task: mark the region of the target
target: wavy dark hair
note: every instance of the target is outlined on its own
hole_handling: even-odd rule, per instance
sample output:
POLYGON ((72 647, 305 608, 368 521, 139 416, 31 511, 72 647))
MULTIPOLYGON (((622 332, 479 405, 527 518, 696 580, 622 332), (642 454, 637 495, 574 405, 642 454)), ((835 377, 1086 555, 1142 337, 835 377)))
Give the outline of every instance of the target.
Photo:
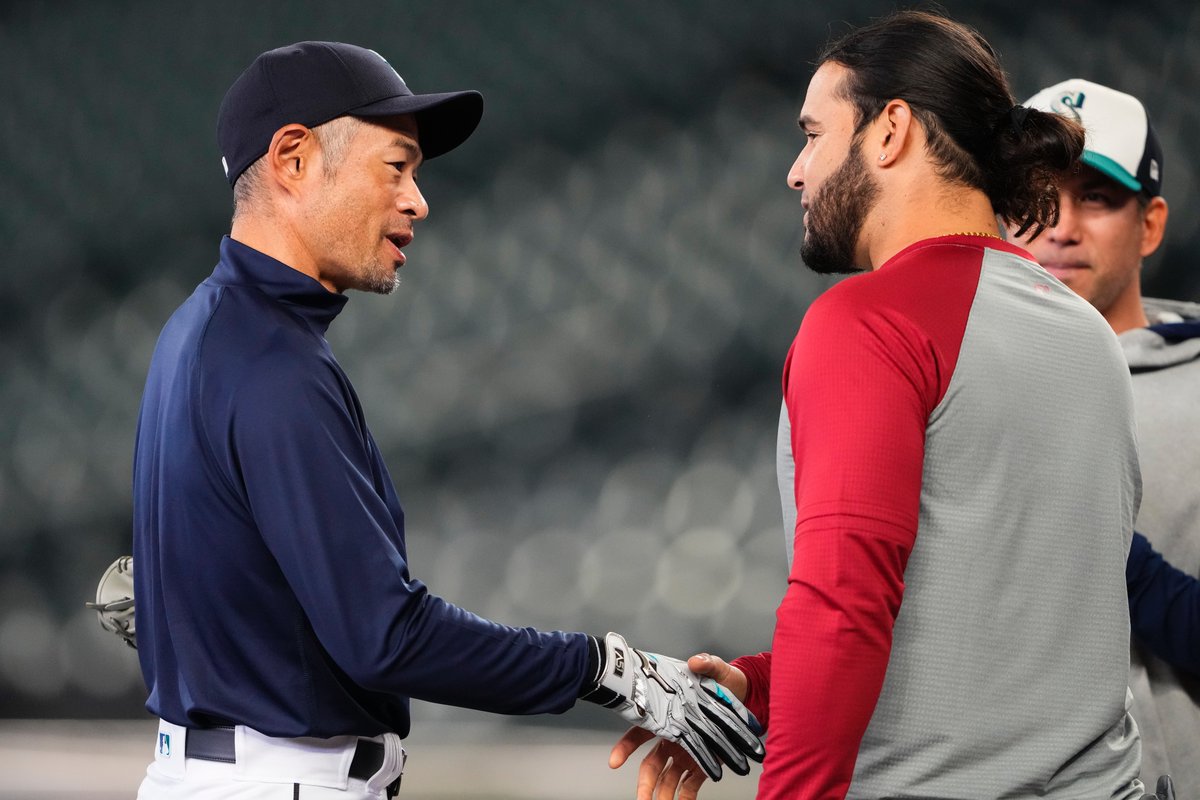
POLYGON ((827 62, 839 63, 851 71, 840 90, 856 109, 856 134, 862 131, 894 99, 906 100, 925 132, 928 149, 942 178, 984 191, 996 213, 1022 235, 1032 229, 1034 236, 1057 222, 1059 207, 1057 186, 1060 175, 1076 164, 1083 151, 1084 131, 1079 124, 1064 117, 1017 105, 995 51, 977 30, 932 11, 900 11, 831 41, 818 56, 817 66, 827 62))

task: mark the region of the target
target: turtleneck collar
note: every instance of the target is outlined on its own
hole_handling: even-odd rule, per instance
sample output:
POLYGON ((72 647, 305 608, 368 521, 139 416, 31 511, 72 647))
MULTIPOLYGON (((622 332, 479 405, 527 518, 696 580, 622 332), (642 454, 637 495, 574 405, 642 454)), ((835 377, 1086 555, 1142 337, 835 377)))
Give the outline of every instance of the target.
POLYGON ((290 311, 305 318, 323 334, 348 301, 345 295, 331 292, 316 280, 285 264, 226 235, 222 239, 220 246, 221 259, 210 279, 222 285, 255 287, 269 297, 288 307, 290 311))

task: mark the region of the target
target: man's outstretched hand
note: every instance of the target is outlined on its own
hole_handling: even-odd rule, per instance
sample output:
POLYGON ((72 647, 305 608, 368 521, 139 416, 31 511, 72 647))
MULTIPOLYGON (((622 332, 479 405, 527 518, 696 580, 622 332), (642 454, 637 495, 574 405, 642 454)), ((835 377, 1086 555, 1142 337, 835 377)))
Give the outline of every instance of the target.
MULTIPOLYGON (((696 800, 700 787, 706 779, 705 773, 681 746, 659 738, 656 744, 643 759, 639 769, 637 781, 637 800, 696 800)), ((718 657, 705 654, 690 657, 687 663, 690 670, 704 677, 711 678, 726 688, 739 700, 745 700, 747 682, 744 674, 718 657)), ((623 765, 633 753, 649 740, 656 738, 650 731, 640 727, 631 727, 617 742, 610 754, 610 768, 616 769, 623 765)))

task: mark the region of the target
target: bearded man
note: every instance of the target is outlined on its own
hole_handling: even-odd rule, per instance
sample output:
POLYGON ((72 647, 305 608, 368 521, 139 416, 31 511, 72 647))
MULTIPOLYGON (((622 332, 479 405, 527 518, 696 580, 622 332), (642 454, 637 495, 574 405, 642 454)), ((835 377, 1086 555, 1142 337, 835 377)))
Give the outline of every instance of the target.
MULTIPOLYGON (((820 273, 859 273, 835 285, 809 307, 786 360, 783 388, 796 515, 788 589, 779 606, 772 650, 726 663, 699 655, 688 663, 734 690, 770 731, 758 798, 1141 798, 1138 732, 1128 712, 1129 623, 1124 570, 1141 490, 1129 379, 1117 340, 1095 309, 1049 275, 1026 251, 999 238, 997 218, 1024 234, 1053 225, 1058 213, 1057 179, 1083 152, 1084 130, 1067 118, 1017 105, 993 50, 976 31, 939 15, 904 11, 852 32, 825 48, 798 118, 806 143, 787 176, 805 211, 804 262, 820 273)), ((662 744, 642 764, 638 797, 694 796, 701 778, 662 744)), ((611 762, 618 765, 648 735, 632 732, 617 745, 611 762)))

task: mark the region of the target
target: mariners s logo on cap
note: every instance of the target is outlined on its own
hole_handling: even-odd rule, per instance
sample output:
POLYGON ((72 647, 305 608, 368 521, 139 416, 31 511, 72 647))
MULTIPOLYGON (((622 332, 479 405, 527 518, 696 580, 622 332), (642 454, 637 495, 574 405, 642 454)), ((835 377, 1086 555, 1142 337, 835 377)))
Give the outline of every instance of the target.
POLYGON ((395 67, 388 62, 386 58, 376 51, 372 49, 368 49, 368 52, 376 56, 387 65, 390 70, 394 73, 396 78, 406 85, 404 79, 398 72, 395 67))
POLYGON ((1085 102, 1086 96, 1082 91, 1077 94, 1066 94, 1051 103, 1051 108, 1055 113, 1073 118, 1076 122, 1081 122, 1081 118, 1079 110, 1085 102))

